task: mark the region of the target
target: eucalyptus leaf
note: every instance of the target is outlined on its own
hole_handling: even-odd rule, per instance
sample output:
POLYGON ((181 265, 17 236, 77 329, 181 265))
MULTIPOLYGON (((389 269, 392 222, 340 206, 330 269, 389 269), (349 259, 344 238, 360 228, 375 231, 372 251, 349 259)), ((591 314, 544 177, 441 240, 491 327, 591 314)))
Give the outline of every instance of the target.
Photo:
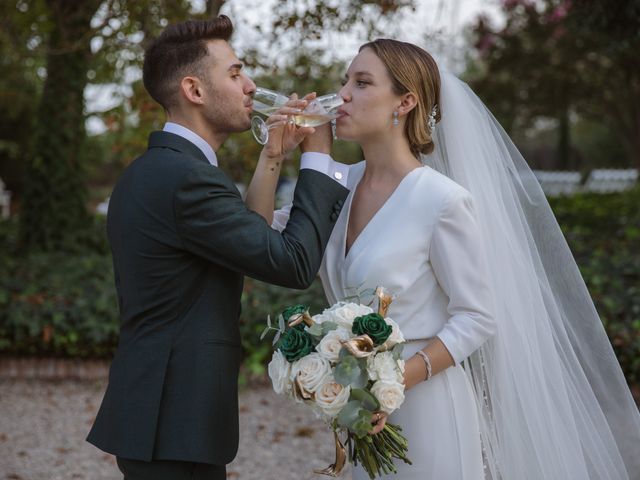
POLYGON ((359 413, 362 409, 361 402, 356 400, 352 401, 349 401, 341 410, 337 417, 337 421, 340 426, 350 429, 352 424, 354 424, 358 419, 359 413))
POLYGON ((354 356, 347 356, 337 364, 334 371, 334 375, 336 382, 344 386, 350 386, 353 388, 362 388, 366 386, 368 381, 368 376, 365 368, 362 368, 362 364, 354 356))
POLYGON ((394 346, 391 352, 393 357, 396 361, 401 359, 404 348, 404 344, 400 343, 394 346))
POLYGON ((376 397, 367 390, 363 389, 352 389, 350 393, 349 401, 355 400, 361 402, 362 407, 370 411, 375 411, 380 408, 380 404, 376 397))
POLYGON ((278 321, 279 329, 282 333, 285 329, 285 323, 284 318, 281 313, 278 317, 278 321))
POLYGON ((307 328, 308 333, 316 337, 321 337, 324 335, 323 330, 321 324, 315 324, 312 326, 307 328))
POLYGON ((265 337, 271 328, 270 326, 267 326, 263 331, 260 337, 261 342, 265 337))
POLYGON ((371 420, 373 412, 363 409, 359 411, 357 419, 351 426, 351 431, 359 438, 363 438, 368 435, 372 428, 371 420))
POLYGON ((329 332, 338 328, 338 324, 334 322, 328 321, 326 321, 319 325, 321 327, 323 336, 327 334, 329 332))
POLYGON ((279 330, 278 330, 275 335, 273 340, 272 345, 275 346, 279 340, 281 335, 281 331, 279 330))
POLYGON ((340 412, 337 418, 338 424, 353 433, 359 438, 362 438, 368 434, 372 427, 371 421, 373 412, 361 407, 361 403, 358 401, 349 401, 340 412))
POLYGON ((339 354, 339 361, 341 361, 346 358, 349 357, 353 357, 353 356, 347 349, 343 347, 340 351, 339 354))
POLYGON ((267 324, 270 329, 272 326, 270 315, 268 315, 267 320, 267 324))

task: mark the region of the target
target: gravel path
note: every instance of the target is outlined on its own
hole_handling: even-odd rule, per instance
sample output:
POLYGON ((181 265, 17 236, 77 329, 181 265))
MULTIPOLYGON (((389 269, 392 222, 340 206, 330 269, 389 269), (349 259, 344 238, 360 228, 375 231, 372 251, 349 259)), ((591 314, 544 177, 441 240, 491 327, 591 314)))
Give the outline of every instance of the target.
MULTIPOLYGON (((84 441, 100 402, 105 386, 104 382, 20 380, 0 380, 0 480, 122 480, 113 458, 84 441)), ((312 474, 312 468, 323 468, 333 461, 332 437, 327 427, 316 419, 303 407, 274 394, 268 386, 243 390, 240 395, 240 444, 238 456, 227 468, 228 478, 238 480, 320 480, 330 478, 312 474)), ((346 470, 342 478, 349 480, 351 475, 346 470)))

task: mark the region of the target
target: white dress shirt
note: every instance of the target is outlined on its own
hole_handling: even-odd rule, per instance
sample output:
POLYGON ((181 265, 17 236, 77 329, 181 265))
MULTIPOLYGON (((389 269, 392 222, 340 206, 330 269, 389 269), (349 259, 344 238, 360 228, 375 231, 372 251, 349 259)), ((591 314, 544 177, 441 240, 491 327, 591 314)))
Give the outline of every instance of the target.
POLYGON ((173 122, 166 122, 163 128, 164 131, 178 135, 188 140, 199 148, 203 153, 211 165, 218 167, 218 163, 216 154, 212 147, 200 136, 191 130, 183 126, 173 122))

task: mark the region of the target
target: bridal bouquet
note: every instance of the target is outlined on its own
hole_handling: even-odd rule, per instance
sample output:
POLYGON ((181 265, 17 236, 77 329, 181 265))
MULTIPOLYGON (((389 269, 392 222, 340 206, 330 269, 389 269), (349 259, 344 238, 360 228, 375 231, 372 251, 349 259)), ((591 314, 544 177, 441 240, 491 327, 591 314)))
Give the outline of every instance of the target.
POLYGON ((392 458, 400 459, 410 464, 407 454, 408 444, 400 432, 400 427, 387 423, 382 431, 370 436, 373 412, 393 413, 404 401, 404 362, 401 358, 404 338, 397 324, 392 319, 384 317, 392 298, 379 287, 376 291, 380 304, 377 314, 369 306, 358 303, 341 302, 312 317, 305 305, 297 305, 286 309, 279 315, 277 328, 272 326, 270 317, 262 338, 270 331, 276 331, 273 343, 275 348, 268 370, 275 391, 307 405, 333 429, 336 446, 336 460, 331 466, 314 472, 338 477, 347 459, 347 453, 338 433, 345 433, 349 457, 355 466, 360 462, 372 480, 377 475, 397 472, 392 458))

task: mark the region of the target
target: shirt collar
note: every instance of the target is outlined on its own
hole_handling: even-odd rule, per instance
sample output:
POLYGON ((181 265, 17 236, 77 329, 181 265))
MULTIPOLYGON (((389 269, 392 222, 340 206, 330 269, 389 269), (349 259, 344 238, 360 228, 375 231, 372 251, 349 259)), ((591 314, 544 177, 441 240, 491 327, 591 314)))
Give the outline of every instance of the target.
POLYGON ((193 143, 195 145, 203 152, 209 162, 214 166, 218 166, 217 156, 212 147, 201 137, 191 130, 183 126, 173 122, 166 122, 163 128, 164 131, 178 135, 193 143))

